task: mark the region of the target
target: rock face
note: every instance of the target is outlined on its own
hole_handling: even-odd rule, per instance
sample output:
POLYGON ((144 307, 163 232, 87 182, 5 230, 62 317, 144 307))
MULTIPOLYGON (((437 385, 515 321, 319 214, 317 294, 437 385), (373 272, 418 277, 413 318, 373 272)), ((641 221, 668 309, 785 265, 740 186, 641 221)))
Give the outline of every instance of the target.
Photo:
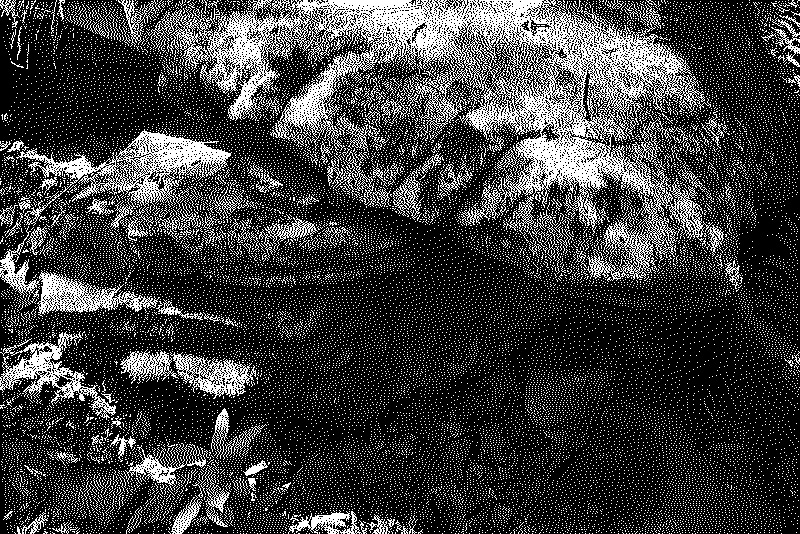
MULTIPOLYGON (((724 277, 724 266, 732 264, 740 209, 746 210, 747 182, 726 172, 733 155, 726 147, 732 138, 684 64, 662 45, 637 36, 629 28, 602 27, 583 13, 575 13, 552 4, 528 12, 533 19, 550 27, 528 36, 506 5, 464 5, 465 11, 482 13, 489 22, 453 10, 437 19, 423 9, 419 16, 426 26, 415 40, 417 69, 398 82, 381 74, 382 61, 397 67, 397 59, 383 59, 367 52, 367 73, 356 58, 345 57, 322 76, 331 77, 332 97, 319 103, 334 127, 330 134, 321 126, 323 140, 347 138, 330 151, 337 156, 328 165, 332 185, 369 204, 385 206, 422 222, 466 227, 464 236, 470 245, 513 264, 538 277, 567 281, 680 279, 724 277), (473 109, 459 109, 458 90, 472 92, 473 109)), ((295 115, 309 130, 307 115, 293 112, 295 106, 308 109, 308 101, 327 84, 323 79, 302 98, 293 100, 274 129, 291 137, 295 115)))
MULTIPOLYGON (((299 8, 289 1, 208 20, 198 16, 163 15, 138 36, 140 45, 159 52, 170 76, 180 82, 170 86, 189 103, 205 102, 209 109, 224 103, 230 120, 248 120, 292 143, 327 174, 332 191, 373 207, 387 208, 422 223, 444 226, 470 247, 514 265, 536 278, 560 283, 587 284, 618 281, 658 290, 690 279, 688 286, 720 297, 736 289, 738 236, 753 224, 751 196, 759 181, 743 147, 748 143, 743 133, 704 91, 688 64, 649 31, 658 25, 657 3, 549 2, 426 1, 369 10, 344 8, 333 2, 299 8), (167 29, 185 32, 164 45, 167 29), (198 87, 185 72, 197 72, 202 83, 198 87)), ((147 14, 142 8, 127 8, 132 24, 147 14)))

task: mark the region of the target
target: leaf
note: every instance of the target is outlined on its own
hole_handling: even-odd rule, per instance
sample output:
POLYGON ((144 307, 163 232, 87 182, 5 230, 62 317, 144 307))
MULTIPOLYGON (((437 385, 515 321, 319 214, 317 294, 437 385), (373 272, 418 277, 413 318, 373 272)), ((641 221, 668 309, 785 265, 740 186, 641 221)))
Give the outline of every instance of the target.
POLYGON ((223 409, 218 416, 216 420, 214 433, 213 434, 211 444, 211 451, 215 453, 219 452, 221 450, 227 439, 229 430, 229 416, 227 410, 223 409))
POLYGON ((267 467, 267 463, 262 460, 262 461, 252 466, 245 471, 245 477, 251 477, 258 473, 267 467))
POLYGON ((10 251, 8 251, 4 259, 0 259, 0 279, 9 285, 17 294, 24 294, 27 288, 25 277, 27 270, 21 270, 25 265, 18 260, 15 265, 10 251))
POLYGON ((206 507, 206 513, 207 517, 214 523, 219 526, 228 528, 230 526, 221 518, 220 513, 217 509, 210 507, 206 507))
POLYGON ((19 529, 25 534, 37 534, 41 532, 44 528, 50 519, 50 513, 46 510, 38 515, 32 522, 23 529, 19 529))
POLYGON ((251 499, 252 495, 250 486, 243 477, 238 477, 232 481, 230 489, 231 493, 224 510, 222 514, 222 519, 236 530, 237 526, 247 519, 251 511, 252 502, 251 499))
POLYGON ((221 460, 234 460, 243 461, 246 457, 250 449, 255 438, 257 438, 264 429, 266 425, 258 425, 243 431, 234 438, 222 446, 217 452, 217 457, 221 460))
POLYGON ((170 484, 156 483, 151 486, 148 496, 147 501, 132 514, 125 534, 129 534, 144 525, 160 522, 166 520, 174 511, 180 502, 184 497, 188 483, 182 484, 170 484))
POLYGON ((212 455, 209 450, 190 444, 180 443, 154 450, 152 456, 160 462, 164 467, 177 468, 196 463, 200 461, 208 460, 212 455))
POLYGON ((126 530, 126 534, 130 534, 138 529, 144 524, 143 517, 143 509, 140 507, 135 510, 131 516, 128 522, 126 530))
POLYGON ((195 495, 177 515, 174 522, 171 530, 171 534, 182 534, 186 531, 200 511, 203 503, 200 495, 195 495))
POLYGON ((47 231, 43 228, 37 227, 30 233, 29 238, 29 246, 32 251, 37 252, 41 250, 45 243, 47 239, 47 231))
POLYGON ((227 501, 230 495, 230 491, 222 488, 216 484, 211 484, 206 487, 203 490, 205 501, 208 506, 216 509, 222 512, 227 501))

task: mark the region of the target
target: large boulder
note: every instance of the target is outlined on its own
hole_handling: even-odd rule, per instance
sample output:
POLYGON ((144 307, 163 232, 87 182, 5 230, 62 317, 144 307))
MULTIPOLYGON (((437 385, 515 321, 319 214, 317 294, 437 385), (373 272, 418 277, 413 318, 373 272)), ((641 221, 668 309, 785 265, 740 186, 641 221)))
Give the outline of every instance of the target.
POLYGON ((332 191, 373 207, 387 208, 422 223, 444 226, 468 246, 512 264, 540 280, 582 284, 617 280, 667 293, 675 285, 713 299, 736 290, 738 235, 754 226, 753 196, 763 180, 750 155, 741 149, 751 141, 684 60, 651 31, 659 25, 659 14, 654 3, 620 4, 593 1, 582 7, 566 2, 461 2, 382 3, 380 8, 359 4, 274 2, 209 18, 187 5, 162 13, 155 1, 142 7, 126 7, 135 41, 143 48, 160 54, 171 93, 194 113, 216 116, 221 105, 231 121, 243 121, 290 142, 327 174, 332 191))

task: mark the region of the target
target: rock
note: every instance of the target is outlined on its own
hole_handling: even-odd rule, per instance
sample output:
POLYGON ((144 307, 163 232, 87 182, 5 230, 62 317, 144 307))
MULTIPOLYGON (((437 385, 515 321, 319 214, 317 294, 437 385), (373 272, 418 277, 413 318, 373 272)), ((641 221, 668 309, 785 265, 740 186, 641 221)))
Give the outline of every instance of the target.
MULTIPOLYGON (((407 9, 345 10, 329 5, 293 12, 224 14, 216 27, 205 26, 190 7, 169 15, 155 33, 134 31, 134 42, 161 53, 174 48, 178 55, 164 60, 175 71, 189 69, 209 53, 217 65, 202 72, 203 83, 230 99, 254 84, 246 115, 296 147, 326 173, 332 188, 369 206, 389 208, 421 222, 455 228, 465 244, 517 266, 535 278, 579 283, 627 281, 634 285, 662 291, 672 281, 692 278, 692 288, 714 298, 732 292, 726 270, 735 258, 737 235, 748 226, 749 195, 759 178, 738 173, 746 163, 732 147, 740 136, 680 57, 641 32, 660 15, 653 2, 641 2, 635 10, 602 3, 578 6, 560 1, 522 4, 506 1, 498 3, 471 2, 447 7, 428 0, 407 9), (236 36, 229 46, 210 51, 190 37, 193 33, 211 37, 221 32, 236 36), (283 83, 291 73, 302 73, 302 83, 283 83)), ((149 21, 158 12, 130 5, 127 16, 149 21)))

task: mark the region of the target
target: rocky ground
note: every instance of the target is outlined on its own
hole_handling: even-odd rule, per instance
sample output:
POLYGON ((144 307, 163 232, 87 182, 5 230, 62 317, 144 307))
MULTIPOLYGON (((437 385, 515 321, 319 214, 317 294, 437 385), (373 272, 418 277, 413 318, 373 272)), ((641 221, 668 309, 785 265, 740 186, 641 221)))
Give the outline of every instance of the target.
MULTIPOLYGON (((153 55, 148 60, 110 43, 88 66, 76 53, 59 56, 63 69, 12 72, 17 98, 2 120, 11 137, 30 138, 66 162, 72 147, 91 156, 59 164, 15 142, 0 145, 3 330, 21 345, 3 353, 3 481, 15 497, 4 506, 5 520, 37 532, 58 527, 87 532, 221 530, 220 522, 242 531, 417 529, 427 532, 790 532, 797 515, 796 397, 797 393, 797 213, 790 203, 797 191, 789 129, 796 111, 744 10, 677 2, 423 2, 387 11, 271 2, 232 16, 184 1, 170 11, 158 0, 126 7, 134 45, 153 55), (401 524, 355 522, 352 515, 398 518, 401 524), (178 118, 156 91, 193 118, 178 118), (111 394, 118 411, 112 415, 98 391, 111 394), (47 345, 24 349, 29 338, 47 345)), ((31 60, 49 49, 39 40, 31 60)))

